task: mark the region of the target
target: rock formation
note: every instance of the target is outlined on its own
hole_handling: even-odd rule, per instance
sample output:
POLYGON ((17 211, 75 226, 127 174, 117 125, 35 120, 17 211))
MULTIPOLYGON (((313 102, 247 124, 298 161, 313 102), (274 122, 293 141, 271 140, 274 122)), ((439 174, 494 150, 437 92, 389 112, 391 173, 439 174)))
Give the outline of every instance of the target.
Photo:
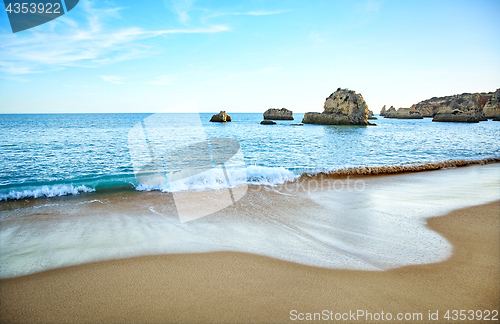
POLYGON ((483 113, 486 118, 489 118, 496 119, 500 118, 500 89, 497 89, 491 96, 483 108, 483 113))
POLYGON ((385 116, 386 112, 386 105, 384 105, 380 112, 380 116, 385 116))
MULTIPOLYGON (((433 117, 441 110, 453 111, 458 110, 463 111, 478 110, 478 113, 473 113, 482 115, 486 103, 490 101, 494 93, 462 93, 464 94, 441 97, 435 97, 420 102, 411 106, 412 110, 419 111, 423 117, 433 117)), ((480 120, 485 120, 484 115, 483 117, 479 116, 480 120)), ((494 101, 490 106, 495 106, 494 101)), ((444 114, 449 116, 449 113, 444 114)), ((495 110, 493 109, 488 111, 495 110)))
POLYGON ((357 94, 351 90, 338 88, 336 92, 332 93, 326 100, 324 106, 324 110, 322 113, 312 112, 305 113, 302 123, 309 124, 347 125, 373 125, 368 122, 368 108, 361 94, 357 94))
POLYGON ((270 108, 264 112, 263 116, 265 120, 294 120, 292 111, 285 108, 279 109, 274 108, 270 108))
POLYGON ((220 113, 219 114, 215 114, 211 117, 210 122, 223 122, 221 123, 227 122, 231 122, 231 117, 228 115, 227 115, 225 111, 220 111, 220 113))
POLYGON ((392 106, 390 107, 394 110, 389 109, 388 113, 387 111, 384 118, 388 118, 407 119, 423 119, 423 117, 420 113, 419 111, 413 110, 410 108, 399 108, 396 112, 392 106))
POLYGON ((260 124, 265 125, 274 125, 277 123, 271 120, 264 120, 260 122, 260 124))
POLYGON ((434 122, 455 122, 476 123, 485 120, 484 116, 479 108, 473 108, 464 111, 459 109, 442 109, 437 112, 434 116, 432 120, 434 122))
POLYGON ((366 119, 371 120, 377 120, 377 117, 374 116, 373 111, 369 110, 368 118, 366 119))

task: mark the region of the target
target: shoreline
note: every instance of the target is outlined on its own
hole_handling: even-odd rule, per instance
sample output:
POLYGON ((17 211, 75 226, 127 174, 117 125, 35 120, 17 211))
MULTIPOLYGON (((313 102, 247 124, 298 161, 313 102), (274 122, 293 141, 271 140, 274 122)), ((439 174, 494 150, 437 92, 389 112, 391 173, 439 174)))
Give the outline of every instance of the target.
MULTIPOLYGON (((246 253, 222 252, 199 254, 160 255, 99 262, 51 270, 22 277, 0 280, 1 322, 162 322, 303 322, 289 318, 291 309, 303 314, 330 310, 336 313, 363 310, 374 313, 423 313, 423 320, 403 322, 429 322, 428 313, 440 312, 438 323, 449 323, 443 317, 446 311, 456 309, 475 310, 499 310, 499 229, 500 201, 457 210, 442 216, 427 219, 428 227, 442 234, 453 244, 453 256, 439 263, 406 266, 381 272, 317 268, 246 253)), ((473 321, 456 321, 463 323, 483 321, 477 319, 473 321)), ((357 322, 371 322, 364 318, 357 322)))
MULTIPOLYGON (((326 171, 309 172, 305 171, 300 174, 294 174, 289 170, 284 174, 280 171, 274 175, 277 179, 271 178, 264 180, 265 176, 257 182, 249 181, 239 184, 252 187, 259 186, 269 186, 273 187, 288 186, 293 186, 305 181, 328 178, 335 179, 342 179, 350 177, 362 177, 384 176, 433 171, 479 165, 500 164, 500 156, 480 159, 466 160, 456 160, 410 164, 406 165, 401 164, 377 166, 364 166, 344 168, 326 171)), ((57 180, 55 184, 33 185, 20 191, 11 190, 0 193, 0 206, 20 201, 43 199, 54 199, 77 196, 84 197, 96 197, 110 193, 131 192, 135 191, 142 192, 155 191, 165 193, 173 193, 158 188, 148 189, 139 189, 132 182, 136 181, 133 173, 122 175, 111 175, 102 178, 102 183, 97 179, 80 179, 76 181, 69 181, 57 180)), ((194 192, 210 190, 210 188, 193 189, 185 190, 194 192)), ((258 168, 279 170, 279 167, 265 167, 259 166, 258 168)), ((22 184, 15 184, 14 188, 23 188, 22 184)), ((248 164, 247 168, 254 167, 248 164)))
POLYGON ((433 171, 442 170, 450 168, 458 168, 476 165, 483 165, 500 163, 500 157, 495 157, 493 158, 487 158, 475 160, 456 160, 437 162, 403 165, 387 165, 376 167, 355 167, 336 170, 325 172, 319 172, 311 175, 307 174, 302 174, 299 179, 307 179, 324 176, 331 178, 343 178, 351 176, 355 177, 374 176, 380 176, 411 173, 433 171))
POLYGON ((242 198, 198 219, 184 223, 178 212, 179 206, 195 213, 205 207, 207 199, 216 199, 222 193, 218 191, 208 192, 209 196, 183 195, 181 200, 173 194, 154 192, 111 193, 97 197, 61 197, 55 201, 39 200, 12 202, 3 208, 0 221, 1 278, 12 278, 58 268, 94 262, 148 255, 194 253, 229 251, 255 254, 315 267, 338 269, 381 271, 408 265, 434 263, 448 258, 452 252, 452 246, 443 236, 426 228, 426 218, 447 213, 455 209, 482 204, 500 199, 500 173, 497 164, 464 168, 385 176, 377 176, 343 180, 326 179, 303 181, 292 186, 273 187, 261 186, 250 188, 242 198))

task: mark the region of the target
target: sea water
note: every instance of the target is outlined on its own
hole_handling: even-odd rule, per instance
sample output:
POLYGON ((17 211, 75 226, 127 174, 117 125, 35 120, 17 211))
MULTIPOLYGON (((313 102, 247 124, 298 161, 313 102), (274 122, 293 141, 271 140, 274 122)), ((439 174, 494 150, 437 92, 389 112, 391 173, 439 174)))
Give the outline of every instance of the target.
MULTIPOLYGON (((313 173, 350 167, 419 164, 455 160, 474 160, 500 156, 500 122, 489 121, 473 124, 451 123, 433 123, 430 119, 414 120, 380 119, 373 121, 378 126, 358 126, 292 125, 301 122, 303 114, 295 114, 295 121, 277 121, 277 125, 260 125, 262 114, 233 113, 231 122, 222 124, 209 122, 211 114, 167 114, 165 127, 171 127, 178 135, 165 137, 163 145, 167 147, 180 143, 177 136, 192 131, 190 120, 198 120, 205 138, 232 138, 240 143, 249 184, 279 184, 305 173, 313 173)), ((128 135, 133 126, 144 121, 152 114, 51 114, 19 115, 0 115, 0 200, 57 196, 105 190, 146 190, 135 178, 129 146, 128 135)), ((211 189, 215 183, 202 178, 199 183, 192 183, 183 190, 211 189)))

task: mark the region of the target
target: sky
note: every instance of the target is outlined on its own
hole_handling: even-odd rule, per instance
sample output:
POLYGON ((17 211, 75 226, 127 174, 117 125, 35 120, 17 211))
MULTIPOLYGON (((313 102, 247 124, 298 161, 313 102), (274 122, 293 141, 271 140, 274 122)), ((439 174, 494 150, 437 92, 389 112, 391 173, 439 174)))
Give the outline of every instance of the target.
POLYGON ((383 106, 407 107, 428 98, 468 92, 491 92, 500 87, 500 1, 378 0, 264 0, 237 1, 167 0, 81 0, 75 8, 59 18, 28 30, 13 34, 4 7, 0 7, 0 113, 84 113, 187 112, 193 101, 199 112, 263 112, 269 108, 288 108, 295 112, 322 111, 325 99, 338 88, 348 88, 362 95, 370 109, 378 113, 383 106))

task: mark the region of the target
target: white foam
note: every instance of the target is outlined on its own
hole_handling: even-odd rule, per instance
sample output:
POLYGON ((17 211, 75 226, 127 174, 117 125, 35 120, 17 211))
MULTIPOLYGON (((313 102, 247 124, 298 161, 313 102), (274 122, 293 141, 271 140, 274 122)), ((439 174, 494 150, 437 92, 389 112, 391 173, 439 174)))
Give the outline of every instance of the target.
POLYGON ((183 179, 167 183, 166 185, 149 185, 139 184, 135 189, 141 191, 150 191, 155 190, 165 192, 213 190, 231 188, 242 186, 250 184, 257 185, 267 185, 276 186, 299 177, 284 167, 275 167, 249 166, 244 169, 240 166, 225 168, 230 182, 226 179, 223 171, 220 167, 211 169, 204 172, 189 176, 182 177, 182 174, 177 176, 183 179))
POLYGON ((84 185, 77 186, 69 185, 56 185, 52 186, 44 186, 40 188, 29 189, 18 191, 13 190, 6 194, 0 194, 0 201, 5 201, 10 199, 15 200, 29 198, 50 197, 70 195, 76 195, 83 192, 86 193, 95 191, 95 189, 87 187, 84 185))
POLYGON ((289 170, 283 167, 275 167, 253 166, 248 166, 246 169, 247 177, 250 185, 251 184, 276 185, 282 184, 288 181, 292 181, 300 176, 295 174, 289 170))

